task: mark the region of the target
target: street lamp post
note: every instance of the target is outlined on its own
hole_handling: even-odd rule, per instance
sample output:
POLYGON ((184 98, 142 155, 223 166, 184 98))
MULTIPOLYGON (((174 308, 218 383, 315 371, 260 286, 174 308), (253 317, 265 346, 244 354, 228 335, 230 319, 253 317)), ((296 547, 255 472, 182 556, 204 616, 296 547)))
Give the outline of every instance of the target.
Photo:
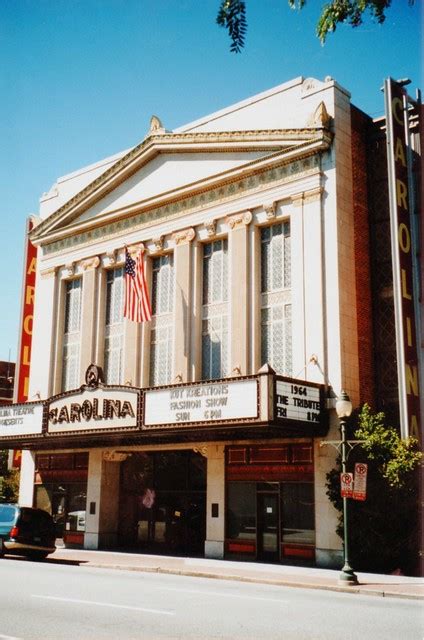
MULTIPOLYGON (((348 395, 345 391, 342 391, 336 402, 336 411, 340 424, 341 440, 342 474, 346 473, 347 448, 346 427, 346 419, 352 414, 352 404, 348 395)), ((344 532, 343 545, 344 565, 339 576, 339 583, 351 585, 359 583, 356 575, 351 567, 349 563, 348 544, 348 507, 347 498, 343 496, 343 530, 344 532)))

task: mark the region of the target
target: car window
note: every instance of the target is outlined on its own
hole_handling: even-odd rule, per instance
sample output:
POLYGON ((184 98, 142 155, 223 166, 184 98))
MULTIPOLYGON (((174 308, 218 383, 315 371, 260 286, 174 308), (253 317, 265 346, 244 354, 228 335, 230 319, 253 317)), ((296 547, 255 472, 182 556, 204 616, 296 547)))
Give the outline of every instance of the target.
POLYGON ((15 521, 18 511, 16 507, 8 505, 0 505, 0 523, 5 524, 12 526, 15 524, 15 521))
POLYGON ((25 528, 30 527, 32 531, 37 532, 49 531, 53 529, 54 525, 52 518, 48 513, 38 510, 27 508, 22 508, 21 513, 19 519, 19 525, 25 528))

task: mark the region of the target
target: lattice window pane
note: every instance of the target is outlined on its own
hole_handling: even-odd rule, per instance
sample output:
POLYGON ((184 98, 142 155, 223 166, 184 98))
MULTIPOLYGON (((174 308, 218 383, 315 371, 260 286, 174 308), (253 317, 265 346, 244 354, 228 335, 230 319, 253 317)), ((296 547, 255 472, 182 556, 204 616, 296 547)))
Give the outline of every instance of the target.
POLYGON ((278 291, 290 287, 291 281, 290 231, 290 222, 285 222, 261 229, 261 289, 262 293, 278 291))
POLYGON ((276 305, 271 308, 263 308, 261 311, 261 354, 262 364, 269 363, 278 374, 291 375, 292 371, 292 345, 291 310, 291 305, 276 305))
POLYGON ((152 305, 153 315, 165 314, 173 312, 174 284, 174 271, 173 254, 169 254, 158 257, 153 260, 152 305))
POLYGON ((228 295, 228 244, 226 239, 204 245, 203 276, 203 313, 202 350, 202 379, 214 379, 225 377, 228 371, 228 334, 227 319, 228 309, 227 305, 228 295))
POLYGON ((207 244, 204 247, 203 274, 203 304, 212 304, 227 301, 228 297, 228 245, 226 239, 207 244))
POLYGON ((106 291, 106 314, 105 331, 104 354, 104 369, 105 379, 107 384, 118 384, 122 383, 123 368, 122 369, 123 355, 123 307, 124 285, 124 275, 123 268, 109 270, 107 274, 106 291))
POLYGON ((65 391, 77 388, 79 381, 79 355, 80 333, 81 311, 82 279, 75 279, 66 283, 65 304, 65 316, 62 359, 62 390, 65 391))
POLYGON ((172 378, 173 332, 174 284, 174 267, 173 254, 167 254, 153 259, 152 304, 153 316, 151 336, 150 369, 150 385, 155 386, 171 383, 172 378))

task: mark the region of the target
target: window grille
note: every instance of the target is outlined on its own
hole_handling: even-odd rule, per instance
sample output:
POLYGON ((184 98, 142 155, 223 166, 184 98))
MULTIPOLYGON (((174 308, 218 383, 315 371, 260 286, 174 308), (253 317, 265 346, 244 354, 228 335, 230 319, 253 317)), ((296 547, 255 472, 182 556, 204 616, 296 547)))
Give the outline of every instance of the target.
POLYGON ((158 257, 153 260, 152 285, 152 310, 151 335, 150 368, 150 385, 155 386, 171 383, 172 375, 173 341, 174 281, 174 268, 173 255, 169 254, 158 257))
POLYGON ((66 282, 65 309, 65 318, 63 344, 62 363, 62 390, 65 391, 77 388, 80 382, 79 377, 80 335, 81 311, 82 282, 81 278, 66 282))
POLYGON ((204 244, 203 261, 203 299, 202 322, 202 379, 214 379, 225 377, 228 373, 228 244, 226 239, 204 244))
POLYGON ((292 332, 291 309, 291 255, 290 222, 283 222, 261 229, 261 356, 262 364, 269 363, 277 372, 288 376, 292 375, 292 332))
POLYGON ((105 331, 104 356, 104 368, 105 380, 107 384, 121 384, 123 373, 123 343, 124 337, 123 308, 124 286, 124 272, 123 267, 107 271, 106 294, 106 308, 105 331))

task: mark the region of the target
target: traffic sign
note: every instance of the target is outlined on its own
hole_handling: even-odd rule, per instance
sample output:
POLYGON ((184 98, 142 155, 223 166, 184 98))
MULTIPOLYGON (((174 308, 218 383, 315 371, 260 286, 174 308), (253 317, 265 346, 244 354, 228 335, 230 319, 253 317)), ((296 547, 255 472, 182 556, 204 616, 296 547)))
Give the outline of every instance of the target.
POLYGON ((364 463, 356 463, 355 466, 354 480, 354 484, 353 499, 362 501, 366 501, 367 475, 368 465, 364 463))
POLYGON ((341 496, 347 498, 352 497, 353 493, 353 473, 340 473, 341 487, 341 496))

